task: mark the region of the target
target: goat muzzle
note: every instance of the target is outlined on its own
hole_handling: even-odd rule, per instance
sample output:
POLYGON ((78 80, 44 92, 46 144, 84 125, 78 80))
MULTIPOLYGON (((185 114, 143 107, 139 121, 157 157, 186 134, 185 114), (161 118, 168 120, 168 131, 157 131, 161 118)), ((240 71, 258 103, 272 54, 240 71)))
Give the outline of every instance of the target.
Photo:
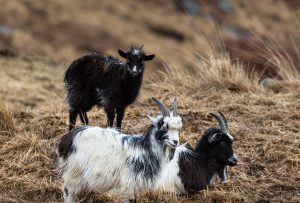
POLYGON ((228 165, 231 166, 236 166, 238 161, 237 157, 234 153, 228 160, 228 165))

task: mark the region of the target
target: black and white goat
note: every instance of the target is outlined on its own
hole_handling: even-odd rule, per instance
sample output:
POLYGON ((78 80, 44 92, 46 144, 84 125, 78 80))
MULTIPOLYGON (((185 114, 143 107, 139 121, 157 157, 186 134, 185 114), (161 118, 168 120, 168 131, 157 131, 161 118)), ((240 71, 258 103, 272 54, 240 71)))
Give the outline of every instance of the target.
POLYGON ((147 188, 153 188, 161 177, 161 172, 166 165, 172 158, 179 141, 179 135, 182 124, 181 118, 178 114, 176 98, 174 101, 174 109, 171 114, 166 106, 158 100, 153 98, 160 108, 162 112, 162 116, 158 116, 156 119, 149 117, 153 122, 144 136, 138 135, 129 135, 123 134, 116 130, 111 128, 103 129, 105 128, 84 126, 73 130, 62 137, 58 146, 58 150, 61 175, 63 182, 63 188, 64 199, 66 203, 72 203, 79 192, 84 189, 91 191, 108 192, 119 194, 128 199, 135 198, 140 191, 147 188))
POLYGON ((196 192, 200 190, 205 189, 208 185, 212 185, 218 176, 223 182, 227 181, 227 166, 235 166, 237 163, 237 158, 232 148, 233 138, 230 134, 226 117, 220 112, 220 116, 213 113, 210 114, 218 120, 220 128, 210 127, 204 134, 200 140, 199 140, 195 149, 185 144, 178 146, 173 158, 164 169, 162 178, 155 188, 177 194, 183 194, 196 192))
POLYGON ((145 66, 143 62, 154 59, 155 55, 153 54, 148 55, 143 52, 142 47, 138 48, 132 47, 130 51, 126 52, 121 50, 118 50, 119 55, 127 60, 125 64, 111 56, 103 56, 97 53, 86 55, 72 62, 71 64, 65 73, 64 80, 67 90, 67 97, 69 108, 69 130, 73 129, 76 123, 77 114, 79 114, 82 123, 89 124, 87 113, 93 106, 103 107, 107 115, 107 126, 112 127, 114 122, 115 114, 117 115, 116 128, 121 129, 122 120, 127 106, 134 102, 139 92, 141 85, 145 66))

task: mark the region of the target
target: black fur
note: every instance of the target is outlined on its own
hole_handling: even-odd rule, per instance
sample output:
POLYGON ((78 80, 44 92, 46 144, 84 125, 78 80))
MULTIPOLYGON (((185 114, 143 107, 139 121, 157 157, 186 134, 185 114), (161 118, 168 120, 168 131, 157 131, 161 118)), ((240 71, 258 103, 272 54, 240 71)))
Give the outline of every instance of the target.
POLYGON ((68 189, 66 188, 64 188, 64 193, 65 191, 66 196, 68 196, 68 189))
POLYGON ((82 123, 88 124, 89 122, 87 115, 87 112, 95 105, 103 107, 107 115, 107 126, 112 127, 114 122, 115 114, 117 115, 116 127, 120 129, 125 110, 127 106, 134 102, 139 92, 142 81, 144 69, 145 68, 144 61, 151 60, 153 59, 155 55, 146 55, 141 49, 132 48, 129 52, 125 52, 119 49, 119 54, 127 59, 126 64, 110 56, 103 56, 97 53, 86 55, 72 62, 71 64, 65 73, 64 80, 67 90, 67 96, 69 107, 69 131, 75 126, 77 115, 79 114, 82 123))
POLYGON ((77 151, 76 150, 76 149, 74 145, 73 146, 73 141, 77 134, 87 128, 89 127, 87 126, 81 126, 83 127, 76 128, 71 131, 70 131, 61 138, 58 145, 58 153, 59 157, 62 157, 63 159, 67 159, 70 154, 77 151))
POLYGON ((186 191, 189 193, 192 193, 206 188, 210 183, 211 179, 215 173, 219 175, 222 179, 222 172, 228 164, 229 166, 228 159, 233 155, 232 142, 226 134, 222 133, 220 129, 216 128, 209 128, 198 142, 198 143, 195 149, 189 146, 187 148, 190 150, 180 153, 179 158, 179 164, 180 170, 179 175, 186 191), (219 133, 221 134, 221 138, 218 140, 211 143, 209 142, 209 138, 215 134, 219 133))
POLYGON ((144 151, 143 155, 137 159, 134 157, 130 157, 132 156, 127 157, 126 162, 127 166, 136 174, 136 176, 140 175, 144 177, 146 181, 150 181, 153 182, 155 177, 157 177, 157 175, 160 171, 161 168, 160 163, 160 159, 155 153, 152 149, 151 145, 153 144, 151 140, 151 134, 155 133, 154 134, 156 141, 160 144, 164 143, 162 141, 157 138, 162 139, 163 136, 165 140, 167 138, 163 135, 167 133, 167 131, 162 131, 152 124, 149 128, 147 134, 142 137, 135 137, 131 136, 125 137, 122 141, 124 145, 125 141, 127 144, 144 151))

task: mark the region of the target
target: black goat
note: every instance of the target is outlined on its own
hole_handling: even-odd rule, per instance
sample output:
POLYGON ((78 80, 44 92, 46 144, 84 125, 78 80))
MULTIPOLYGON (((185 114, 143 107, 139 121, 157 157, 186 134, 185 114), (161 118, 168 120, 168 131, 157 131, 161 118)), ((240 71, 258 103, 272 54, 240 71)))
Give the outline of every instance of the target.
POLYGON ((145 68, 144 61, 152 60, 155 56, 154 54, 147 55, 143 52, 142 47, 138 48, 132 47, 130 51, 126 52, 119 49, 118 52, 120 56, 127 59, 126 64, 110 56, 103 56, 97 53, 91 53, 73 61, 65 73, 64 79, 67 89, 67 98, 69 106, 69 131, 75 126, 77 115, 79 114, 82 123, 89 124, 87 113, 94 105, 103 107, 107 115, 107 126, 112 127, 114 122, 115 114, 117 114, 116 128, 121 129, 122 121, 126 107, 136 100, 135 99, 138 95, 142 81, 144 69, 145 68))
POLYGON ((194 150, 188 143, 177 147, 174 157, 170 163, 168 163, 166 170, 168 171, 156 189, 160 189, 178 194, 192 193, 204 189, 209 185, 213 184, 216 178, 219 177, 223 181, 227 181, 227 166, 235 166, 237 163, 237 158, 232 148, 233 139, 229 132, 227 119, 221 112, 219 117, 217 114, 212 113, 210 114, 218 120, 220 128, 210 127, 204 134, 197 144, 196 148, 194 150))

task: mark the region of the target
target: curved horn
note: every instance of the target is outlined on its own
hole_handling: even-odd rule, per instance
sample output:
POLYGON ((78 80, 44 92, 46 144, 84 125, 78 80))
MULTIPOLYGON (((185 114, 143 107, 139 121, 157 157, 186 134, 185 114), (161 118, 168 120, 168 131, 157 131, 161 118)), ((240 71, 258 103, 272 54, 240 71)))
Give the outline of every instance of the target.
POLYGON ((228 123, 227 119, 223 113, 219 111, 219 113, 221 116, 225 124, 227 131, 228 129, 228 123))
POLYGON ((227 129, 225 123, 221 117, 214 113, 210 113, 210 115, 211 115, 217 119, 219 123, 221 130, 223 133, 227 133, 227 129))
POLYGON ((144 45, 143 46, 143 43, 139 49, 141 51, 144 45))
POLYGON ((156 103, 157 103, 158 107, 159 106, 162 113, 163 117, 170 117, 170 114, 168 108, 164 105, 166 104, 164 104, 160 101, 157 99, 153 97, 152 96, 152 100, 156 103))
POLYGON ((178 98, 174 97, 173 102, 173 117, 177 117, 178 115, 178 106, 177 99, 178 98))

